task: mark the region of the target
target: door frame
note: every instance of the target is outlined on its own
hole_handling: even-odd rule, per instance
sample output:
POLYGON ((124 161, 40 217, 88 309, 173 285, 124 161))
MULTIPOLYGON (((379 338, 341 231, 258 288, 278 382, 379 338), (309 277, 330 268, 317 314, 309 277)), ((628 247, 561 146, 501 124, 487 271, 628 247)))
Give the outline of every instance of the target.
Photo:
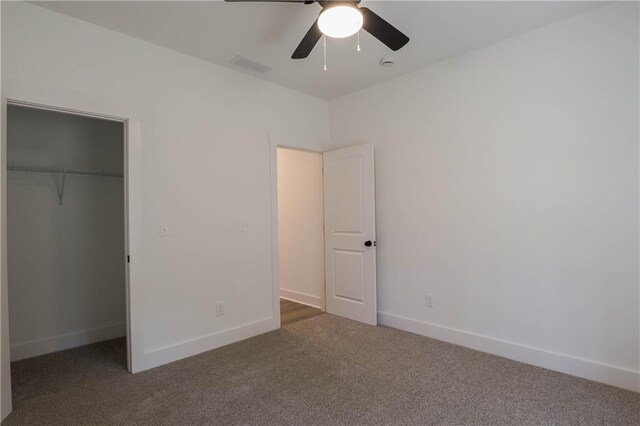
MULTIPOLYGON (((271 220, 271 263, 272 277, 271 275, 273 304, 272 309, 272 328, 277 329, 281 328, 280 306, 279 241, 278 212, 277 149, 282 148, 306 152, 316 153, 321 155, 325 151, 321 149, 325 144, 321 141, 312 137, 292 134, 275 131, 269 131, 268 143, 269 149, 270 175, 270 198, 271 220), (301 146, 300 141, 309 141, 312 147, 305 146, 301 146)), ((326 309, 326 278, 324 281, 324 306, 322 307, 323 313, 326 309)))
POLYGON ((124 195, 125 253, 125 282, 127 346, 127 369, 131 374, 141 370, 143 353, 142 337, 140 332, 141 316, 138 293, 141 282, 141 262, 135 263, 141 242, 141 198, 140 194, 141 178, 141 122, 129 108, 105 99, 62 89, 5 78, 2 83, 2 95, 1 100, 2 114, 1 121, 4 125, 2 129, 0 152, 0 213, 2 218, 1 239, 0 243, 1 285, 0 316, 2 320, 0 358, 2 417, 3 419, 11 410, 9 327, 8 320, 7 233, 7 106, 12 105, 120 122, 124 125, 124 142, 123 146, 124 164, 123 177, 124 195), (128 258, 134 259, 134 263, 127 262, 128 258))

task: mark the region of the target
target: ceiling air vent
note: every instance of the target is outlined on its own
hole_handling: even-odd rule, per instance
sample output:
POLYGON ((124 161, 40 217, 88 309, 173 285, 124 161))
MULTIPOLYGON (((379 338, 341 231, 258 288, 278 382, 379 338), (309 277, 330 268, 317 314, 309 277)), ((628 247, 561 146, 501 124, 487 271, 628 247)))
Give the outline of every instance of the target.
POLYGON ((250 72, 256 74, 264 74, 272 70, 272 68, 262 64, 256 62, 240 55, 239 55, 230 61, 230 64, 235 68, 241 70, 250 72))

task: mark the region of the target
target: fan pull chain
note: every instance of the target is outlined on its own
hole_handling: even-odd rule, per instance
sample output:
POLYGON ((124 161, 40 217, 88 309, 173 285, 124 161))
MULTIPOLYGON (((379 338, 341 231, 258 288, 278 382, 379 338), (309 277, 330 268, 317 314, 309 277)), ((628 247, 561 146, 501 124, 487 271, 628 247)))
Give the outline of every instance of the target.
POLYGON ((323 43, 324 61, 324 69, 326 72, 327 68, 327 62, 326 45, 326 35, 323 35, 323 43))
POLYGON ((358 31, 357 34, 357 50, 358 52, 361 51, 360 44, 360 31, 358 31))

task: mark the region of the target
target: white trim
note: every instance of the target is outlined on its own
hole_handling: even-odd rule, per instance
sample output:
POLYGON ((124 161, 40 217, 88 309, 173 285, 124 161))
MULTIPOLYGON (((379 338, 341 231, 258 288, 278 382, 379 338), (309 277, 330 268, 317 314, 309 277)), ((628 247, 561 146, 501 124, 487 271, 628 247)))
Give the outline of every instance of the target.
POLYGON ((270 169, 270 191, 269 195, 270 199, 271 215, 271 250, 272 294, 272 305, 273 329, 281 327, 280 311, 279 270, 279 250, 278 227, 278 212, 277 189, 278 185, 277 180, 277 142, 274 141, 271 131, 268 136, 270 169))
POLYGON ((634 391, 640 393, 640 372, 554 352, 482 335, 383 312, 378 312, 378 319, 380 324, 480 351, 500 356, 521 362, 591 380, 634 391))
POLYGON ((288 300, 323 310, 322 306, 323 298, 319 296, 316 296, 304 293, 291 290, 284 289, 280 288, 280 298, 288 300))
POLYGON ((125 186, 126 220, 125 218, 126 245, 125 262, 126 270, 127 342, 127 367, 130 373, 134 373, 142 370, 138 367, 142 354, 143 347, 142 318, 142 307, 143 298, 141 294, 141 288, 144 281, 141 258, 142 254, 142 196, 141 192, 142 184, 142 123, 138 120, 129 119, 127 122, 125 186))
MULTIPOLYGON (((153 368, 199 354, 208 351, 274 330, 273 323, 273 318, 269 318, 224 330, 167 346, 151 350, 144 353, 144 357, 142 361, 142 370, 153 368)), ((279 323, 275 329, 280 327, 279 323)))
POLYGON ((117 117, 105 114, 95 113, 64 107, 57 107, 26 101, 16 99, 6 98, 9 105, 45 111, 63 113, 81 117, 96 118, 103 120, 118 122, 127 122, 126 118, 117 117))
MULTIPOLYGON (((6 192, 6 169, 3 167, 0 171, 0 421, 4 420, 12 410, 12 396, 10 370, 10 358, 8 313, 7 249, 6 192)), ((6 164, 6 117, 7 107, 5 98, 0 98, 0 167, 6 164)), ((0 93, 3 93, 4 84, 2 78, 1 71, 2 67, 0 63, 0 93)), ((0 9, 0 22, 2 21, 1 16, 1 6, 0 9)))
POLYGON ((16 361, 49 353, 68 349, 89 344, 118 338, 126 336, 126 323, 80 331, 24 342, 16 343, 11 345, 11 362, 16 361))

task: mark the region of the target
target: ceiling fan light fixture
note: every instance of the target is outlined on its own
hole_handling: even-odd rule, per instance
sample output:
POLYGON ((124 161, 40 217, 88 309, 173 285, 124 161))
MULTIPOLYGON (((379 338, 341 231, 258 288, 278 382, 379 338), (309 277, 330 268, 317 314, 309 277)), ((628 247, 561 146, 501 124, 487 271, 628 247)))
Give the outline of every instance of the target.
POLYGON ((356 33, 362 28, 363 22, 363 14, 356 8, 351 6, 341 5, 327 8, 322 11, 318 19, 318 26, 321 32, 328 37, 337 38, 343 38, 348 37, 356 33))

